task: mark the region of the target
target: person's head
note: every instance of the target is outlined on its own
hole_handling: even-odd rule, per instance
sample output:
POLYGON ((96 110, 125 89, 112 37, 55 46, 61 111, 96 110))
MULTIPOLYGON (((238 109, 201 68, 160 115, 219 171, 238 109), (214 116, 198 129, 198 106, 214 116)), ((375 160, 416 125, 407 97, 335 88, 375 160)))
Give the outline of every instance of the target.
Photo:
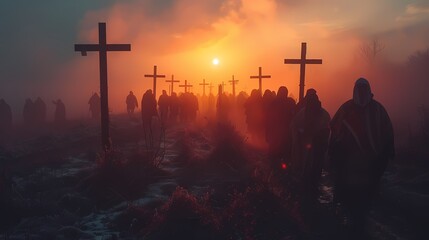
POLYGON ((168 95, 167 94, 166 90, 162 90, 162 94, 164 95, 168 95))
POLYGON ((369 82, 364 78, 359 78, 355 83, 355 85, 353 91, 353 102, 358 105, 363 107, 367 105, 373 98, 373 94, 372 94, 369 82))
POLYGON ((130 91, 129 94, 132 95, 133 95, 133 91, 130 91))
POLYGON ((306 109, 311 111, 313 110, 320 109, 321 107, 321 103, 319 99, 317 94, 313 91, 309 92, 307 90, 306 101, 306 109))
POLYGON ((277 94, 277 97, 283 98, 287 98, 288 96, 288 91, 287 87, 283 86, 279 87, 277 94))
POLYGON ((307 90, 306 93, 305 97, 312 94, 316 94, 317 96, 317 91, 315 89, 311 88, 307 90))

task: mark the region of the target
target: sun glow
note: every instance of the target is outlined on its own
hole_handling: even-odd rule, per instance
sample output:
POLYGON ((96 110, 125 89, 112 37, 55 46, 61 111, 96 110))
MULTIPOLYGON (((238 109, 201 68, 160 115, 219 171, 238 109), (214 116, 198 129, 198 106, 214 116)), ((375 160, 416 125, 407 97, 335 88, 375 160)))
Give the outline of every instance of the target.
POLYGON ((214 65, 218 65, 219 63, 219 59, 218 58, 214 58, 212 61, 213 66, 214 65))

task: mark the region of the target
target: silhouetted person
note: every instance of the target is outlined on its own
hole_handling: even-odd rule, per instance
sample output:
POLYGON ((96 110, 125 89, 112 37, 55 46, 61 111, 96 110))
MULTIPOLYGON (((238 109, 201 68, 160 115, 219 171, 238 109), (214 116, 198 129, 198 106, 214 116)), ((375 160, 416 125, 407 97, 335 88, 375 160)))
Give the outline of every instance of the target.
POLYGON ((290 150, 291 145, 290 140, 290 124, 294 115, 295 107, 295 101, 288 97, 288 90, 285 86, 281 86, 278 91, 277 95, 272 101, 270 106, 266 108, 266 129, 265 134, 266 140, 269 145, 269 151, 271 160, 276 170, 281 167, 280 159, 285 159, 290 150))
POLYGON ((89 111, 90 109, 92 119, 98 119, 100 118, 101 108, 101 103, 99 95, 96 93, 94 93, 89 100, 88 105, 89 103, 89 111))
POLYGON ((260 91, 256 89, 253 89, 250 96, 247 100, 245 104, 245 110, 247 127, 249 132, 254 139, 260 140, 264 138, 264 113, 262 97, 260 91))
POLYGON ((363 233, 366 216, 370 208, 371 203, 378 189, 380 179, 386 168, 389 160, 394 157, 394 138, 392 125, 389 117, 385 109, 380 103, 373 99, 373 95, 369 83, 366 79, 360 78, 355 83, 353 91, 353 98, 342 105, 333 118, 331 122, 331 126, 332 132, 329 151, 334 179, 334 196, 336 201, 342 203, 350 214, 352 231, 357 235, 363 233))
POLYGON ((174 92, 173 92, 170 97, 170 120, 172 123, 176 123, 177 122, 178 114, 179 116, 180 104, 179 99, 176 93, 174 92))
POLYGON ((32 100, 28 98, 29 99, 26 99, 23 110, 23 116, 24 124, 28 126, 34 125, 35 112, 34 109, 34 104, 32 100))
POLYGON ((266 89, 262 97, 263 111, 263 139, 266 143, 266 130, 268 118, 268 113, 273 110, 271 110, 272 106, 272 104, 276 96, 276 94, 272 91, 268 89, 266 89))
POLYGON ((166 90, 163 90, 158 102, 160 116, 162 123, 165 124, 167 120, 168 116, 169 109, 170 105, 170 98, 167 93, 166 90))
POLYGON ((228 121, 228 116, 230 108, 230 100, 226 94, 222 92, 222 85, 219 85, 218 90, 218 95, 216 107, 218 109, 216 110, 217 120, 220 122, 224 122, 224 123, 228 121))
POLYGON ((34 119, 37 124, 41 124, 45 123, 46 120, 47 110, 45 102, 39 97, 38 97, 34 103, 34 111, 35 117, 34 119))
POLYGON ((132 93, 134 92, 130 91, 129 94, 126 99, 127 111, 128 114, 130 118, 133 116, 135 108, 138 108, 138 102, 136 96, 132 93))
POLYGON ((305 107, 305 104, 307 95, 312 94, 317 94, 316 90, 312 88, 308 89, 307 88, 306 94, 302 100, 297 103, 296 108, 296 113, 298 112, 305 107))
POLYGON ((328 112, 322 108, 321 103, 316 93, 312 92, 312 93, 307 94, 304 107, 296 115, 293 119, 291 125, 293 146, 292 147, 292 161, 291 166, 300 181, 303 192, 303 196, 305 200, 309 200, 313 202, 317 200, 318 188, 321 176, 322 168, 326 160, 325 158, 328 147, 330 130, 329 126, 330 116, 328 112))
POLYGON ((196 96, 192 93, 190 93, 190 100, 189 98, 190 104, 190 118, 192 122, 194 122, 196 121, 197 113, 199 110, 199 105, 197 96, 196 96))
POLYGON ((151 149, 153 148, 153 143, 152 124, 152 119, 153 117, 158 115, 157 110, 157 103, 154 95, 151 90, 147 90, 144 94, 142 98, 141 105, 142 120, 145 137, 146 146, 151 149))
POLYGON ((215 97, 211 92, 208 97, 208 105, 207 109, 208 113, 208 116, 213 117, 215 112, 215 107, 216 101, 215 97))
POLYGON ((63 125, 65 123, 66 119, 66 111, 65 106, 61 99, 56 100, 58 101, 53 101, 53 105, 54 103, 56 107, 55 109, 54 118, 54 122, 59 125, 63 125))
POLYGON ((11 107, 6 103, 4 99, 0 99, 0 134, 8 132, 11 129, 12 125, 12 114, 11 107))

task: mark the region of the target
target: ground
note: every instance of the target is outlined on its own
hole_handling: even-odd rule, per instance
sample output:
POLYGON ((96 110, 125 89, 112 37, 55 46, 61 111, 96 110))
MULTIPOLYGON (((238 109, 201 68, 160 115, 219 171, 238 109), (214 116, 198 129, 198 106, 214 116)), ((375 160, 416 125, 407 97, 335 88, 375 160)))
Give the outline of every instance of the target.
MULTIPOLYGON (((0 156, 2 170, 0 218, 0 237, 7 239, 291 239, 351 239, 346 230, 347 218, 340 208, 332 203, 332 190, 328 174, 324 171, 318 201, 304 204, 293 179, 288 176, 288 169, 272 170, 267 163, 267 155, 264 149, 254 145, 229 124, 202 123, 191 126, 180 125, 166 129, 165 136, 159 125, 154 124, 155 147, 159 145, 154 154, 146 147, 140 122, 120 115, 112 117, 111 131, 114 149, 107 153, 101 153, 98 122, 76 121, 63 128, 46 127, 30 131, 18 126, 13 137, 3 140, 0 156)), ((368 239, 423 239, 428 233, 425 220, 429 213, 429 171, 401 162, 392 162, 383 178, 381 192, 371 212, 367 231, 368 239)), ((404 159, 407 155, 397 156, 404 159)))

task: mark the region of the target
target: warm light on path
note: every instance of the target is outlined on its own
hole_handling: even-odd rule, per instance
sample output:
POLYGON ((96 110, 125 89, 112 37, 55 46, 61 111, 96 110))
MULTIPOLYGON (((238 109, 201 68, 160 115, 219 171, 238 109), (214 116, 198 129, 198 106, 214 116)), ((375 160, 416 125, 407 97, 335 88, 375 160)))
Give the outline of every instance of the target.
POLYGON ((213 65, 218 65, 219 63, 219 59, 218 58, 214 58, 212 61, 213 65))

